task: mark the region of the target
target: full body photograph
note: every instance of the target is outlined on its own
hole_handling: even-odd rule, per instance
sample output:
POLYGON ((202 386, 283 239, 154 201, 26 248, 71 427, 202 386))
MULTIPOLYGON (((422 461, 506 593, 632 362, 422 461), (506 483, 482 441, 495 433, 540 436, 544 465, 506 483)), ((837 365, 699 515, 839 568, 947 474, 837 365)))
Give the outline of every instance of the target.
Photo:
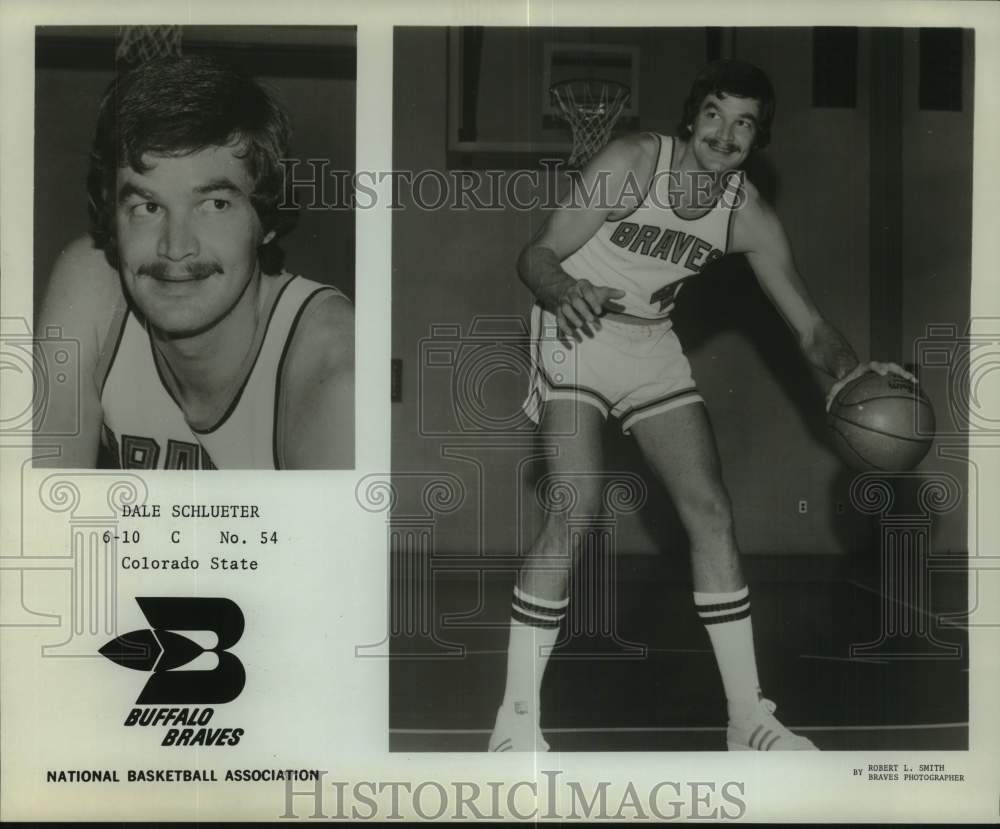
POLYGON ((397 751, 528 752, 821 751, 965 746, 969 737, 965 631, 942 620, 968 611, 965 575, 938 563, 967 544, 965 513, 928 492, 955 492, 968 473, 950 416, 957 377, 922 354, 959 353, 941 339, 962 328, 969 312, 972 143, 970 36, 961 32, 818 27, 660 28, 399 28, 394 55, 394 168, 432 172, 451 197, 429 205, 430 188, 402 190, 393 219, 393 492, 390 527, 390 746, 397 751))
MULTIPOLYGON (((671 496, 689 537, 695 606, 710 638, 728 703, 727 747, 731 750, 814 750, 812 741, 789 732, 774 715, 775 704, 763 696, 757 674, 749 589, 743 576, 732 512, 709 417, 670 319, 674 298, 686 279, 693 278, 709 263, 729 253, 745 254, 762 288, 793 331, 805 359, 835 380, 829 395, 865 371, 908 373, 895 364, 859 361, 853 349, 816 307, 795 267, 788 240, 777 215, 739 170, 751 153, 769 142, 775 104, 771 82, 759 68, 737 60, 722 60, 704 68, 693 83, 676 137, 647 133, 614 140, 587 164, 573 198, 553 215, 523 251, 518 262, 519 276, 539 301, 533 316, 535 336, 554 325, 561 336, 541 346, 529 406, 541 425, 543 439, 558 448, 551 466, 555 474, 597 470, 600 464, 600 429, 610 415, 638 442, 643 458, 671 496), (647 182, 638 199, 615 198, 615 205, 585 205, 581 192, 629 193, 634 181, 647 182), (576 360, 567 360, 559 351, 576 348, 576 360), (570 377, 560 367, 573 366, 570 377)), ((528 554, 514 589, 505 692, 489 747, 492 751, 549 749, 540 727, 540 687, 568 600, 566 592, 573 551, 564 549, 567 537, 561 513, 552 513, 528 554)), ((600 488, 587 487, 575 473, 571 479, 583 514, 599 513, 600 488)))

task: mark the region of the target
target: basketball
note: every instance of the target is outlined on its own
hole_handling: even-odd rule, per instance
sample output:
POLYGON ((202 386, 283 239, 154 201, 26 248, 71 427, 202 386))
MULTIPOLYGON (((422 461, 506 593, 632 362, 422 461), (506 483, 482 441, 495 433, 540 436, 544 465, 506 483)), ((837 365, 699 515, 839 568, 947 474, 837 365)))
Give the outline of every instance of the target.
POLYGON ((830 408, 827 420, 834 448, 847 465, 856 470, 903 471, 913 469, 924 457, 932 444, 935 428, 934 411, 927 397, 914 383, 903 377, 891 374, 884 376, 868 371, 840 390, 830 408))

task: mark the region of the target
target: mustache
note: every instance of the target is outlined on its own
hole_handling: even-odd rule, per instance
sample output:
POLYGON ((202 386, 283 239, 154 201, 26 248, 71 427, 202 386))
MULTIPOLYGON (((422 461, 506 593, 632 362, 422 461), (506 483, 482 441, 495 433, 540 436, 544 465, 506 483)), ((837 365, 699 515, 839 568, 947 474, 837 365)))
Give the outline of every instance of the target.
POLYGON ((185 265, 179 276, 176 271, 172 272, 167 263, 160 261, 141 264, 136 270, 137 274, 163 280, 172 279, 204 279, 214 274, 223 272, 222 266, 216 262, 196 262, 185 265))

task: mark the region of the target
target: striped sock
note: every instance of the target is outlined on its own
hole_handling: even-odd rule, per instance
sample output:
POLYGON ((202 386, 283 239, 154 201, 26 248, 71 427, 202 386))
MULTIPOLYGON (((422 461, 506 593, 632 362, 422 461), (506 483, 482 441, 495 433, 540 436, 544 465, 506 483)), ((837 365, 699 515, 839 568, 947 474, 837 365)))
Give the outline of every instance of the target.
POLYGON ((755 657, 748 587, 729 593, 694 593, 694 601, 699 616, 705 626, 711 641, 727 698, 730 720, 740 719, 757 705, 760 697, 759 682, 755 657))
POLYGON ((504 705, 525 706, 538 713, 541 684, 548 658, 558 636, 560 623, 565 616, 568 599, 556 600, 543 599, 526 593, 515 586, 512 604, 512 615, 508 650, 506 687, 504 697, 504 705))

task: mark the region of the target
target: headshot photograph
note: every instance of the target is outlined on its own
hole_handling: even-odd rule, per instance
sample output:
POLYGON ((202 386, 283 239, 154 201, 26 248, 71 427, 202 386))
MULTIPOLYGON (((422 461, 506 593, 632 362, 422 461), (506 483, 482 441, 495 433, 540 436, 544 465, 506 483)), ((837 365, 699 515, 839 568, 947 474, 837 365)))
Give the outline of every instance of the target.
POLYGON ((51 27, 36 28, 34 262, 36 360, 34 465, 51 467, 137 469, 349 469, 354 467, 354 220, 351 185, 354 167, 356 58, 354 27, 317 26, 187 26, 51 27))

